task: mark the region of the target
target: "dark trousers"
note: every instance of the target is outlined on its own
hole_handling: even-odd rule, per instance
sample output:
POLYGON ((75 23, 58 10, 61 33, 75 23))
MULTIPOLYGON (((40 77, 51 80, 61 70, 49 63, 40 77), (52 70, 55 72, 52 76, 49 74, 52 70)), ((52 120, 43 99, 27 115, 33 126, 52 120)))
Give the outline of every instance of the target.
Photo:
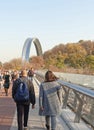
POLYGON ((17 118, 18 126, 18 130, 23 130, 23 126, 26 127, 27 127, 28 118, 29 112, 29 107, 30 105, 16 104, 17 106, 17 118))

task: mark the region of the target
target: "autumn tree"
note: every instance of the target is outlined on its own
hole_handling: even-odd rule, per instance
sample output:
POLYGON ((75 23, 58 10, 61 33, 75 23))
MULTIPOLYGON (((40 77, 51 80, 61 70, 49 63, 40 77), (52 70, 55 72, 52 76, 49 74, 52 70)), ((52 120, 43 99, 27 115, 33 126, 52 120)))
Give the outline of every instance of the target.
POLYGON ((4 70, 8 70, 13 69, 13 68, 10 62, 6 62, 3 64, 3 68, 4 70))
POLYGON ((16 57, 15 59, 11 60, 10 63, 11 64, 13 69, 16 70, 20 70, 22 66, 22 62, 20 58, 17 59, 16 57))
POLYGON ((29 59, 30 66, 31 66, 35 69, 39 69, 44 67, 44 60, 42 56, 34 56, 29 59))
POLYGON ((94 54, 94 42, 93 42, 89 40, 88 41, 84 41, 79 44, 82 46, 83 46, 87 53, 87 55, 91 55, 94 54))
POLYGON ((67 58, 65 60, 65 64, 71 67, 77 68, 82 67, 84 67, 85 59, 86 54, 87 54, 84 48, 78 44, 67 44, 66 46, 67 58))
POLYGON ((0 69, 1 69, 3 64, 2 63, 1 61, 0 63, 0 69))
POLYGON ((86 58, 86 62, 87 66, 89 69, 93 69, 94 71, 94 55, 88 55, 86 58))

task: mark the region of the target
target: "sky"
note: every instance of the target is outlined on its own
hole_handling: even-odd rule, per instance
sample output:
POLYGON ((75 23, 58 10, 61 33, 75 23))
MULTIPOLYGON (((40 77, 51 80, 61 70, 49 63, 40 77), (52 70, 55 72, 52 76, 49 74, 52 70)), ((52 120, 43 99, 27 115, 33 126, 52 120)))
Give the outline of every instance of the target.
MULTIPOLYGON (((22 53, 22 49, 25 42, 27 38, 31 38, 36 37, 38 38, 41 44, 43 52, 47 51, 48 50, 61 43, 64 44, 74 42, 74 43, 79 41, 80 40, 94 40, 94 0, 14 0, 0 0, 0 60, 2 63, 7 62, 15 58, 20 58, 22 53)), ((31 44, 30 56, 32 55, 36 55, 36 50, 34 44, 31 44)))

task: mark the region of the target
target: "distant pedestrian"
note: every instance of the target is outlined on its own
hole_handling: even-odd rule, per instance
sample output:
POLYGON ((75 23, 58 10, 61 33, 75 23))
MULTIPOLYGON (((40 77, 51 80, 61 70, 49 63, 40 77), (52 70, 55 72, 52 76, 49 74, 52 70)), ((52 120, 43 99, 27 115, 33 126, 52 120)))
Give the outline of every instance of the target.
POLYGON ((34 73, 34 69, 31 67, 32 68, 28 70, 28 78, 33 81, 34 73))
POLYGON ((6 71, 3 77, 4 81, 4 84, 3 84, 6 96, 8 96, 8 91, 10 84, 10 75, 8 71, 6 71))
POLYGON ((59 113, 60 115, 61 110, 62 96, 62 91, 61 87, 58 83, 57 80, 58 78, 54 75, 52 71, 47 71, 45 75, 45 81, 41 83, 40 87, 39 96, 39 115, 41 116, 45 116, 46 126, 47 130, 50 130, 50 126, 51 128, 51 130, 57 130, 56 129, 56 117, 59 113), (51 119, 51 122, 50 121, 51 119), (51 123, 51 126, 50 125, 51 123))
POLYGON ((3 76, 1 72, 0 74, 0 90, 2 88, 3 78, 3 76))
POLYGON ((16 75, 18 75, 18 72, 17 71, 13 71, 11 74, 11 81, 13 82, 15 79, 16 75))
POLYGON ((18 126, 18 130, 24 130, 22 129, 27 130, 28 130, 28 125, 27 127, 28 121, 29 112, 30 102, 32 105, 32 109, 36 108, 35 107, 35 94, 34 87, 32 81, 28 80, 27 76, 27 72, 28 71, 24 70, 22 71, 21 72, 21 78, 18 78, 14 80, 12 90, 12 96, 14 100, 15 100, 15 97, 17 93, 20 81, 23 82, 25 83, 23 84, 26 84, 29 91, 29 99, 27 101, 14 101, 16 102, 17 110, 17 118, 18 126), (24 116, 24 120, 23 118, 24 116))

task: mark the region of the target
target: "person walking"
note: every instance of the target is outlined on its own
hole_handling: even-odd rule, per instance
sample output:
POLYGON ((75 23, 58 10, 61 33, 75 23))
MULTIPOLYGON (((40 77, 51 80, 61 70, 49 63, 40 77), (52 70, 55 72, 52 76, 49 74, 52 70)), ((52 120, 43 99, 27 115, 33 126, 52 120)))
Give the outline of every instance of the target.
POLYGON ((12 96, 15 102, 16 102, 17 110, 17 118, 18 126, 18 130, 28 130, 28 125, 27 127, 28 122, 29 112, 30 102, 32 105, 32 110, 33 108, 34 110, 36 101, 35 96, 35 92, 33 84, 31 80, 28 80, 27 76, 27 72, 26 70, 22 70, 21 73, 21 78, 18 78, 14 80, 12 88, 12 96), (24 82, 25 86, 26 84, 29 91, 29 99, 26 101, 18 101, 14 98, 16 97, 19 86, 19 82, 21 82, 19 81, 24 82), (23 118, 24 116, 24 120, 23 118))
POLYGON ((39 95, 39 115, 41 116, 45 116, 45 120, 46 124, 45 125, 47 129, 48 130, 50 130, 51 127, 51 130, 56 130, 56 116, 60 114, 61 110, 62 98, 62 88, 57 81, 58 79, 53 73, 52 71, 48 70, 45 75, 45 81, 40 84, 39 95))
POLYGON ((4 83, 5 84, 3 84, 6 96, 8 96, 8 91, 10 84, 10 75, 8 71, 6 71, 4 77, 3 75, 4 83))
POLYGON ((28 78, 33 81, 34 73, 34 69, 31 67, 32 68, 28 70, 28 78))

